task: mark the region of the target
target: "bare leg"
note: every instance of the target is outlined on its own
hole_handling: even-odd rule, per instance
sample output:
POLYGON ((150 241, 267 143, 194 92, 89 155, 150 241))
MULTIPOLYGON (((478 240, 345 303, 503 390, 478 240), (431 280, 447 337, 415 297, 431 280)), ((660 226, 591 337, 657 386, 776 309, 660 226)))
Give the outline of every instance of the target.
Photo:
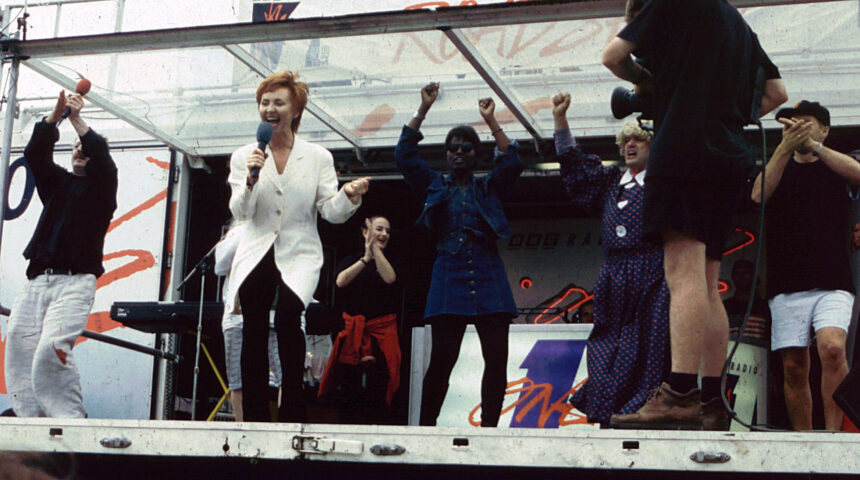
POLYGON ((670 330, 672 365, 671 370, 675 373, 697 374, 702 358, 702 337, 709 311, 708 285, 705 270, 705 245, 701 242, 678 232, 666 232, 664 236, 664 259, 666 278, 670 293, 670 330))
POLYGON ((841 430, 844 415, 842 411, 833 399, 833 393, 849 372, 846 356, 846 332, 840 328, 830 327, 825 327, 816 332, 816 341, 820 358, 821 358, 822 374, 821 390, 823 403, 826 429, 837 431, 841 430))
POLYGON ((242 422, 244 417, 243 415, 242 402, 242 389, 236 390, 231 390, 231 402, 233 410, 234 417, 236 422, 242 422))
POLYGON ((728 318, 718 291, 718 283, 720 267, 720 261, 706 259, 706 273, 707 277, 709 313, 706 317, 706 324, 702 334, 701 343, 702 347, 702 377, 717 377, 721 376, 727 353, 727 346, 729 331, 728 318))
POLYGON ((786 405, 793 428, 799 430, 812 430, 812 400, 809 382, 809 353, 807 347, 799 348, 795 347, 781 350, 784 369, 784 385, 786 405))

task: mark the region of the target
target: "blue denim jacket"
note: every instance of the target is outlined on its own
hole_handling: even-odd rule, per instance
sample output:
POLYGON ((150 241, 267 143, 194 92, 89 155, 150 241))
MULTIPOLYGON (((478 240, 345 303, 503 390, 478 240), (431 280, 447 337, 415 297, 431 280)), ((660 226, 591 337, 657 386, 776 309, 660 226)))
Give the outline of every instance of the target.
MULTIPOLYGON (((417 146, 423 135, 405 125, 395 151, 395 158, 398 166, 411 190, 423 201, 423 210, 416 223, 428 229, 437 241, 437 248, 442 252, 453 253, 459 249, 458 237, 454 236, 445 236, 447 212, 444 205, 457 191, 458 187, 449 174, 445 175, 432 171, 420 157, 417 146)), ((499 195, 507 192, 521 173, 523 169, 516 142, 511 142, 507 152, 496 152, 495 159, 496 167, 486 176, 472 179, 476 203, 479 213, 492 230, 487 233, 496 238, 508 238, 512 233, 507 222, 499 195)))

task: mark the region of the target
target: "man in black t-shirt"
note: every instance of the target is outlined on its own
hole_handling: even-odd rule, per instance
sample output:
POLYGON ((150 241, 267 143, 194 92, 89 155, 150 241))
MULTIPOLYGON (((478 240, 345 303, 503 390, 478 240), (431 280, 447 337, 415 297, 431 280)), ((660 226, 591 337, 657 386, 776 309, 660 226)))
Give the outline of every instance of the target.
MULTIPOLYGON (((860 183, 860 163, 851 157, 823 146, 830 129, 830 112, 818 103, 803 100, 794 108, 779 110, 776 119, 785 125, 782 139, 766 168, 764 182, 764 196, 768 210, 766 220, 768 296, 773 317, 771 349, 780 352, 783 361, 786 404, 794 430, 812 429, 812 401, 809 383, 809 348, 812 329, 822 364, 822 392, 826 429, 841 430, 843 414, 832 398, 833 392, 847 375, 846 340, 854 299, 854 291, 849 258, 849 244, 851 197, 860 183)), ((758 203, 762 199, 761 174, 754 185, 752 199, 758 203)))
POLYGON ((719 379, 725 359, 728 336, 728 320, 718 292, 718 276, 723 244, 733 229, 733 215, 743 199, 748 148, 743 135, 744 124, 784 102, 786 97, 779 73, 760 46, 757 38, 738 11, 725 0, 651 0, 604 49, 603 63, 618 77, 635 83, 637 92, 652 95, 655 127, 643 206, 643 223, 645 236, 664 244, 665 271, 671 297, 670 324, 672 363, 670 378, 650 401, 634 414, 613 417, 611 423, 618 426, 725 429, 727 424, 719 397, 719 379), (697 387, 697 375, 702 365, 702 392, 697 387), (633 59, 632 54, 645 60, 648 71, 633 59))
POLYGON ((84 103, 82 95, 61 92, 52 113, 36 125, 24 154, 44 208, 30 242, 23 253, 29 261, 26 283, 19 293, 11 314, 5 353, 5 372, 10 402, 16 415, 22 417, 40 416, 82 418, 86 416, 82 399, 79 375, 72 350, 87 321, 94 299, 97 278, 105 271, 102 264, 104 239, 116 206, 117 169, 109 153, 107 141, 90 128, 79 115, 84 103), (73 149, 70 172, 53 162, 54 145, 59 138, 58 124, 67 108, 69 120, 80 140, 73 149))

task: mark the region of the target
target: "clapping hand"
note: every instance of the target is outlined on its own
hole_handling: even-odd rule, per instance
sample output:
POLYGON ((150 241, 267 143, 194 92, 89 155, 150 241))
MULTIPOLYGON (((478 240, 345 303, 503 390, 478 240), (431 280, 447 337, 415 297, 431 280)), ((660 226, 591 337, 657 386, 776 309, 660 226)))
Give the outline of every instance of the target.
POLYGON ((365 249, 363 257, 366 263, 374 259, 374 252, 375 236, 372 231, 371 223, 369 218, 365 218, 365 227, 363 230, 363 234, 365 241, 365 249))
POLYGON ((813 139, 811 135, 813 128, 812 122, 800 119, 779 118, 778 121, 785 126, 782 133, 782 142, 790 151, 801 150, 811 151, 816 148, 817 142, 813 139))

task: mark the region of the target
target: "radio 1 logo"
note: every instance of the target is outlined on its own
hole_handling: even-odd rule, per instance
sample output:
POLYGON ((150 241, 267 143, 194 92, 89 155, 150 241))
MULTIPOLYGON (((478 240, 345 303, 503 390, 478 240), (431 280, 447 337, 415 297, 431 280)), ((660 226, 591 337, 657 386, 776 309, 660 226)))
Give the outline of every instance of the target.
POLYGON ((561 248, 598 247, 602 246, 603 241, 601 235, 587 231, 585 232, 564 233, 554 232, 545 232, 517 233, 513 234, 508 240, 506 248, 509 250, 555 250, 561 248))

